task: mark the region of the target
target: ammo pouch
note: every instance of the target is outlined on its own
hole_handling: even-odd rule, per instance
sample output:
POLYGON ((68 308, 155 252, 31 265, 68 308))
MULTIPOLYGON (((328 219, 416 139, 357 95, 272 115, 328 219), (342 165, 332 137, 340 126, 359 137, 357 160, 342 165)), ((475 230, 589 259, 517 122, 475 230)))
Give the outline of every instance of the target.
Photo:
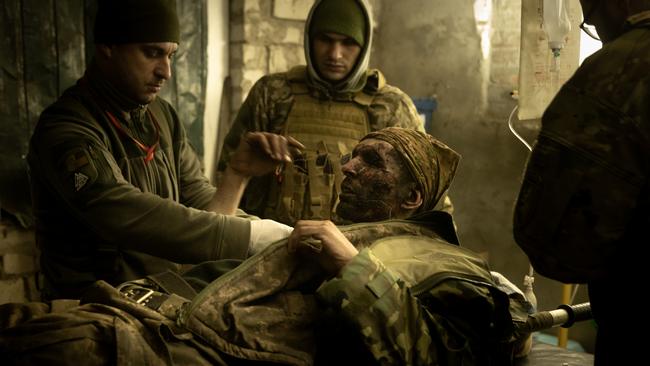
POLYGON ((361 138, 369 132, 368 109, 373 101, 374 96, 361 91, 338 97, 314 96, 307 83, 307 72, 305 67, 297 67, 288 72, 288 80, 293 98, 293 102, 282 130, 283 135, 293 137, 305 145, 304 156, 285 166, 281 179, 268 181, 268 185, 255 187, 258 191, 247 190, 245 210, 255 214, 291 225, 300 219, 331 219, 337 202, 340 185, 343 176, 340 170, 341 157, 351 152, 361 138), (252 196, 265 196, 264 199, 248 198, 252 196))
POLYGON ((271 197, 278 197, 279 201, 270 206, 275 207, 273 213, 279 221, 293 223, 300 219, 332 219, 332 215, 338 196, 341 179, 340 166, 341 153, 337 152, 328 152, 325 143, 320 143, 318 151, 306 150, 300 158, 296 159, 291 163, 286 164, 284 174, 279 185, 274 185, 271 191, 271 197), (279 189, 279 195, 274 192, 279 189))

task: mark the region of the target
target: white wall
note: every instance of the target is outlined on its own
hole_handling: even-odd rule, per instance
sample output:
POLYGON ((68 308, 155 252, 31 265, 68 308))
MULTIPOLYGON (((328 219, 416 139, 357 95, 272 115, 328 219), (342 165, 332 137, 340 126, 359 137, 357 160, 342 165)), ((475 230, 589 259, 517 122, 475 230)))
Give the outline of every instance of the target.
POLYGON ((224 83, 228 77, 229 67, 229 0, 208 0, 208 45, 207 49, 208 65, 205 116, 204 121, 204 156, 205 176, 212 177, 216 167, 216 161, 217 155, 220 150, 220 143, 224 136, 217 136, 220 132, 220 117, 222 113, 222 105, 228 107, 228 101, 222 102, 224 95, 224 83))

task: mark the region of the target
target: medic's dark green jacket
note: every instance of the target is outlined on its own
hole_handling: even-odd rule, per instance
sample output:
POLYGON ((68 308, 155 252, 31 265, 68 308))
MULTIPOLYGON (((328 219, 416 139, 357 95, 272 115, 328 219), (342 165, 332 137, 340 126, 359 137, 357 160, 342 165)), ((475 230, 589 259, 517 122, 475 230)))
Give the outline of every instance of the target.
POLYGON ((41 252, 41 268, 46 280, 45 297, 77 297, 83 289, 98 280, 104 280, 114 285, 161 271, 180 269, 179 263, 197 263, 207 260, 227 258, 243 258, 247 256, 250 224, 245 218, 220 215, 202 210, 206 207, 216 190, 202 174, 200 163, 172 106, 158 97, 147 106, 136 105, 121 95, 106 81, 95 67, 91 66, 80 81, 64 93, 61 98, 43 112, 31 140, 28 160, 30 169, 37 241, 41 252), (146 146, 156 144, 158 128, 159 144, 151 161, 145 162, 146 152, 137 145, 136 140, 146 146), (110 115, 114 116, 121 128, 110 121, 110 115))

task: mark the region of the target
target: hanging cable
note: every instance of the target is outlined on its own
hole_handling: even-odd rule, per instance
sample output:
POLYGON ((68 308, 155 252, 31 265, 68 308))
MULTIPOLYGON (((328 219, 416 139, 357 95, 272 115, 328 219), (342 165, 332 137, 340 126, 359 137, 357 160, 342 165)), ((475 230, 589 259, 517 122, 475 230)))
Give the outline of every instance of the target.
POLYGON ((515 106, 509 116, 508 121, 508 125, 510 130, 513 134, 516 137, 527 147, 529 151, 533 151, 531 145, 516 132, 513 126, 512 122, 512 118, 517 110, 519 105, 515 105, 515 106))
MULTIPOLYGON (((529 270, 528 274, 524 276, 523 283, 523 291, 525 295, 527 300, 530 302, 536 312, 537 306, 537 300, 533 290, 534 276, 534 270, 531 264, 529 262, 529 270)), ((509 116, 508 121, 508 125, 510 130, 515 137, 527 147, 529 151, 532 151, 532 147, 523 137, 518 134, 514 128, 512 120, 514 115, 518 108, 518 105, 515 105, 509 116)))
MULTIPOLYGON (((524 276, 523 284, 524 288, 523 291, 531 305, 535 308, 537 307, 537 300, 533 290, 534 276, 534 270, 532 264, 529 263, 529 270, 528 274, 524 276)), ((515 113, 518 109, 518 105, 515 105, 509 116, 508 121, 508 125, 510 130, 515 137, 526 146, 529 151, 532 152, 532 147, 514 128, 512 119, 515 113)), ((569 304, 573 304, 576 295, 580 284, 576 284, 573 289, 569 304)))

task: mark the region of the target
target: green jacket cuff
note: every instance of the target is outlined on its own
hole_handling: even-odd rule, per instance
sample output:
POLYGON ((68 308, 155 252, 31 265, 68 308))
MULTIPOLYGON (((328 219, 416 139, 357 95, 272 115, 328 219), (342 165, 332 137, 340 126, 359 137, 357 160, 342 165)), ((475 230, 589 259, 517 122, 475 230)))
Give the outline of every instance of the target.
POLYGON ((217 250, 213 259, 243 259, 247 258, 249 249, 250 233, 250 221, 248 218, 226 215, 221 215, 222 225, 220 225, 222 232, 221 246, 216 242, 217 250))

